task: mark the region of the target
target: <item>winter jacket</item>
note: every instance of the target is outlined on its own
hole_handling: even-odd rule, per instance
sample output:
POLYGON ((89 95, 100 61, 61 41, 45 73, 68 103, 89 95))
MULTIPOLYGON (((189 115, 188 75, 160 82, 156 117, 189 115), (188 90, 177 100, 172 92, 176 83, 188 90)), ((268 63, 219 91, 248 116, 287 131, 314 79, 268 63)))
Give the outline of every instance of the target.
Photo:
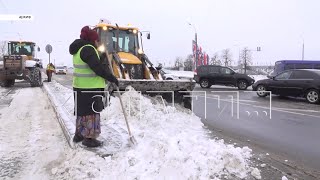
MULTIPOLYGON (((102 98, 104 89, 100 88, 90 89, 86 89, 74 88, 75 112, 77 116, 82 116, 95 114, 98 112, 102 111, 104 107, 102 102, 102 98)), ((80 39, 76 39, 69 47, 69 51, 71 55, 75 55, 79 50, 82 47, 80 54, 81 59, 94 71, 94 73, 110 82, 117 82, 117 78, 110 73, 106 67, 102 64, 93 47, 89 46, 83 47, 85 45, 89 44, 94 45, 88 41, 80 39)))

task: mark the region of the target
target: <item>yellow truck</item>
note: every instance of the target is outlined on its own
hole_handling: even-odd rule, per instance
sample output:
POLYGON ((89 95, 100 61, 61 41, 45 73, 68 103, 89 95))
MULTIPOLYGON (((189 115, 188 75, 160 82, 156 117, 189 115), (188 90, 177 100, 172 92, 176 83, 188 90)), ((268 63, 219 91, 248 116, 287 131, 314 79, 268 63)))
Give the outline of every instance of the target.
MULTIPOLYGON (((191 80, 163 80, 160 72, 161 67, 154 67, 152 63, 144 52, 142 39, 144 32, 140 31, 138 28, 130 26, 122 26, 114 25, 108 22, 101 20, 100 23, 95 26, 95 30, 98 32, 100 45, 97 49, 102 53, 106 52, 108 61, 106 61, 107 67, 112 68, 114 74, 119 80, 119 86, 120 90, 124 90, 127 86, 131 86, 136 90, 149 95, 161 95, 168 101, 182 104, 185 107, 190 109, 192 104, 190 95, 195 86, 195 81, 191 80)), ((150 33, 147 33, 147 39, 150 39, 150 33)))
POLYGON ((30 82, 31 86, 38 87, 42 85, 41 69, 42 67, 40 59, 35 58, 35 54, 36 50, 40 51, 34 42, 26 41, 9 41, 7 44, 7 54, 1 57, 2 61, 2 66, 0 69, 0 85, 5 87, 9 87, 14 85, 16 79, 22 80, 26 80, 30 82))

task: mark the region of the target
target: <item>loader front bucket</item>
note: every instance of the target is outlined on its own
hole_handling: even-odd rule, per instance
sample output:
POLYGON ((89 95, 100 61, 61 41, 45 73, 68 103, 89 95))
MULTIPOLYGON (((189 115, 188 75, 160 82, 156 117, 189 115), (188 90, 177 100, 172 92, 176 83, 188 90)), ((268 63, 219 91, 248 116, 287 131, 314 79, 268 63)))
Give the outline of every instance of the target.
POLYGON ((190 95, 193 90, 195 86, 196 82, 192 80, 180 80, 176 81, 172 80, 144 80, 138 79, 140 80, 133 79, 129 80, 119 79, 119 88, 120 90, 124 90, 129 86, 133 87, 136 91, 140 91, 142 94, 146 94, 151 96, 160 95, 164 98, 167 102, 172 103, 172 102, 180 104, 186 108, 191 109, 192 103, 191 104, 192 99, 190 95))

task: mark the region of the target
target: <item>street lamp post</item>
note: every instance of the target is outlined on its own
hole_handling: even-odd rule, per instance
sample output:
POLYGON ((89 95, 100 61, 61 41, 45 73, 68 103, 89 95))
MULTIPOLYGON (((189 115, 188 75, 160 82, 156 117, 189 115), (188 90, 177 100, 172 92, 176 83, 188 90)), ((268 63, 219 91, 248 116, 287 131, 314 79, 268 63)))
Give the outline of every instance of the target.
POLYGON ((303 38, 302 51, 302 60, 304 60, 304 40, 303 38))

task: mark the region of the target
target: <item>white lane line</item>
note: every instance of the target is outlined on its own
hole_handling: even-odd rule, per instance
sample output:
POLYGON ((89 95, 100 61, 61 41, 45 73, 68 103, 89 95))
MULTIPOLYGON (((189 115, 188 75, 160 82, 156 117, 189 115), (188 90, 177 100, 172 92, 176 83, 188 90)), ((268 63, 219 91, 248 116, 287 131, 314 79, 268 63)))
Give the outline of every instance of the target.
POLYGON ((313 110, 299 109, 284 108, 272 107, 275 109, 289 111, 294 111, 309 112, 316 113, 320 113, 320 111, 313 110))
MULTIPOLYGON (((276 108, 272 108, 273 111, 284 112, 290 114, 300 115, 304 116, 315 117, 320 119, 320 116, 308 114, 298 113, 300 112, 292 112, 287 110, 283 110, 276 108)), ((259 106, 251 104, 250 104, 239 102, 239 104, 244 105, 251 106, 264 109, 268 109, 268 110, 271 108, 267 107, 259 106)), ((206 97, 210 99, 217 100, 216 98, 206 97)), ((221 101, 230 102, 232 101, 228 100, 230 101, 225 100, 221 100, 220 98, 221 101)), ((202 97, 204 96, 199 96, 202 97)), ((212 104, 211 102, 210 104, 212 104)), ((294 111, 294 109, 292 110, 294 111)))

